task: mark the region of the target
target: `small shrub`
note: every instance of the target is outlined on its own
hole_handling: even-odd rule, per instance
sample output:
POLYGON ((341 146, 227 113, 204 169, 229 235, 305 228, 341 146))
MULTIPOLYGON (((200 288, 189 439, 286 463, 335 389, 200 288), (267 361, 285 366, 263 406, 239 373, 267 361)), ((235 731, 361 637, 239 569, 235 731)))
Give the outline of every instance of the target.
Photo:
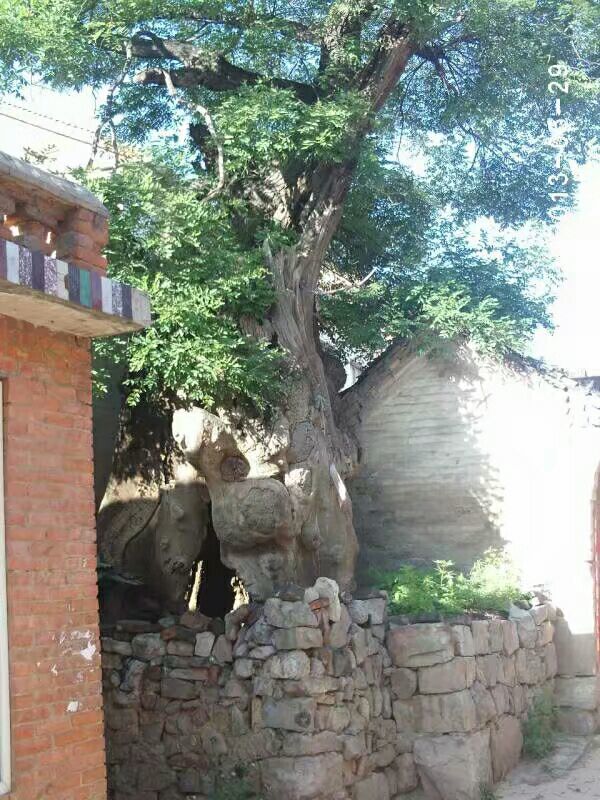
POLYGON ((483 784, 480 787, 480 800, 498 800, 497 796, 494 791, 492 787, 487 785, 483 784))
POLYGON ((555 744, 555 712, 551 695, 547 692, 537 695, 528 713, 527 718, 523 726, 524 743, 523 748, 526 755, 536 759, 542 759, 551 753, 555 744))
POLYGON ((529 596, 520 588, 518 572, 512 563, 502 551, 490 548, 474 565, 468 575, 458 572, 451 561, 436 561, 432 569, 422 569, 411 566, 404 566, 392 573, 373 573, 373 578, 381 588, 387 590, 390 602, 390 611, 395 614, 422 614, 437 613, 448 615, 466 613, 506 611, 510 603, 523 603, 529 600, 529 596))
POLYGON ((247 780, 242 775, 236 776, 220 781, 211 800, 263 800, 261 796, 252 788, 247 780))

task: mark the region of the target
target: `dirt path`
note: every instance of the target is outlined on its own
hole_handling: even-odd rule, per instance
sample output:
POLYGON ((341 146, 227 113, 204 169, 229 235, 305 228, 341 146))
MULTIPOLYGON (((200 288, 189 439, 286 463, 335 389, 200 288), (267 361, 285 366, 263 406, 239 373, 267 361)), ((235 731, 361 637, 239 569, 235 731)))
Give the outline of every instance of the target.
POLYGON ((578 757, 576 752, 577 744, 560 748, 555 756, 543 765, 523 764, 516 769, 507 781, 496 789, 497 800, 584 800, 600 800, 600 750, 597 740, 593 742, 585 755, 578 757))

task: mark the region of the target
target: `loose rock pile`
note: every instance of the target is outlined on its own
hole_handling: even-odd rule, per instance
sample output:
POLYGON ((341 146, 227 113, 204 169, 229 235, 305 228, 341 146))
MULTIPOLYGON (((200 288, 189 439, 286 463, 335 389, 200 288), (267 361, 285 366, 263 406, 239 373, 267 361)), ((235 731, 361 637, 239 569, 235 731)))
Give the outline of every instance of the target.
POLYGON ((519 760, 522 744, 520 722, 536 690, 554 680, 557 658, 553 642, 555 609, 543 604, 529 612, 515 609, 516 618, 399 625, 388 619, 386 596, 378 595, 363 599, 340 598, 336 583, 323 577, 307 591, 293 587, 262 605, 241 607, 221 621, 190 613, 153 624, 131 621, 118 623, 102 643, 110 791, 114 800, 182 800, 210 800, 234 776, 266 800, 391 800, 411 791, 421 782, 428 796, 437 800, 480 800, 480 786, 502 778, 519 760))

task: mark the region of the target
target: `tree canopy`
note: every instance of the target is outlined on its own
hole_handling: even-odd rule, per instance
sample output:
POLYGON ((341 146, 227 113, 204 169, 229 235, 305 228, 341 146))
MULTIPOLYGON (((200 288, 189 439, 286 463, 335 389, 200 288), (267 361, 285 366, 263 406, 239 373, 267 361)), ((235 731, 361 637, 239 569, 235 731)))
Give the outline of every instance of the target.
POLYGON ((130 368, 130 396, 170 394, 197 400, 207 406, 239 400, 262 406, 277 392, 280 336, 265 323, 278 297, 269 266, 275 253, 296 246, 305 267, 295 289, 315 300, 315 322, 325 340, 341 354, 369 359, 395 337, 419 337, 431 329, 444 336, 469 335, 490 349, 520 348, 538 325, 551 325, 547 309, 555 278, 544 244, 547 228, 573 202, 575 183, 570 166, 589 159, 599 127, 600 7, 592 0, 287 0, 0 0, 0 59, 4 64, 5 90, 18 92, 33 74, 58 89, 104 89, 103 132, 123 150, 120 165, 111 176, 91 179, 113 212, 109 253, 113 275, 151 291, 156 325, 121 344, 130 368))

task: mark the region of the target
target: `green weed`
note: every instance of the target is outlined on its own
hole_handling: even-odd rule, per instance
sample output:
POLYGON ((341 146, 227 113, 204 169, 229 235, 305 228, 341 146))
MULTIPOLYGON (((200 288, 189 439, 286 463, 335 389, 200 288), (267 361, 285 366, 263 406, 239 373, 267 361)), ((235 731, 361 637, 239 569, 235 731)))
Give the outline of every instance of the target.
POLYGON ((497 796, 492 787, 488 785, 482 784, 480 787, 480 800, 499 800, 497 796))
POLYGON ((527 718, 523 726, 524 746, 524 753, 532 758, 541 759, 547 756, 553 751, 555 744, 555 711, 551 695, 547 692, 543 692, 536 697, 528 713, 527 718))
POLYGON ((391 573, 373 573, 372 578, 382 588, 388 592, 391 614, 418 614, 437 613, 449 615, 473 612, 496 612, 505 611, 511 603, 522 603, 530 598, 520 587, 518 571, 502 550, 490 549, 474 565, 468 575, 457 571, 451 561, 436 561, 432 569, 426 570, 406 565, 391 573))

